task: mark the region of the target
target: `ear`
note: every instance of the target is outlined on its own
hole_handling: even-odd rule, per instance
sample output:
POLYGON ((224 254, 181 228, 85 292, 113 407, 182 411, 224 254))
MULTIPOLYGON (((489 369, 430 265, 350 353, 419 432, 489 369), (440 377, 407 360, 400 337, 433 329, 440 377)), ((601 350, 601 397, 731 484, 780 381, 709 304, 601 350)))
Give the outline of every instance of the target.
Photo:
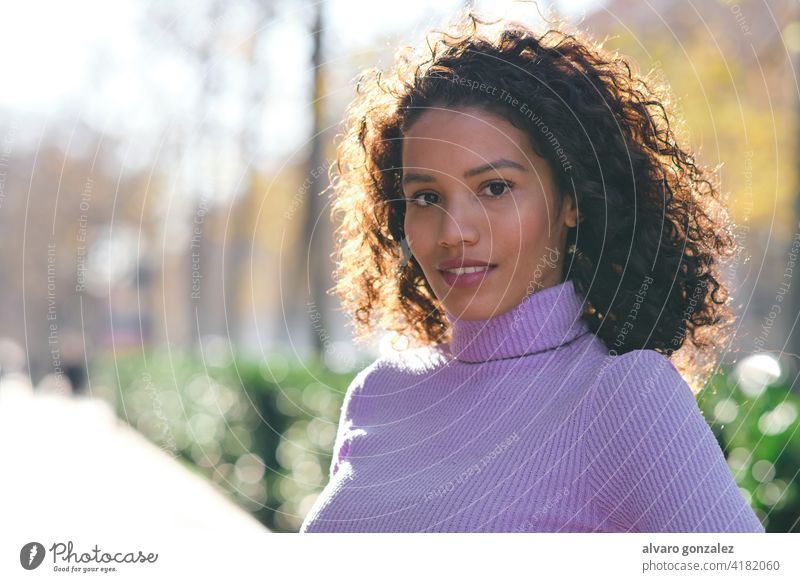
POLYGON ((561 213, 565 225, 570 228, 576 227, 578 222, 578 217, 577 206, 574 201, 572 195, 569 195, 564 197, 561 213))

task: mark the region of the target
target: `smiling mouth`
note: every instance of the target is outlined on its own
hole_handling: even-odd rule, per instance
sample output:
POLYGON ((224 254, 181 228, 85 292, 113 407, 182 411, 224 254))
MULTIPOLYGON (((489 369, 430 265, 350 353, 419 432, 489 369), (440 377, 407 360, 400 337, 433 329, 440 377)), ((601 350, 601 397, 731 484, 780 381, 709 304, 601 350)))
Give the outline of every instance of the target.
POLYGON ((495 267, 495 265, 484 265, 480 266, 446 269, 440 269, 441 272, 446 273, 450 273, 460 275, 471 273, 486 271, 495 267))
POLYGON ((439 270, 443 279, 449 286, 458 288, 471 287, 475 286, 481 283, 490 273, 496 269, 496 265, 482 265, 484 266, 467 267, 439 270))

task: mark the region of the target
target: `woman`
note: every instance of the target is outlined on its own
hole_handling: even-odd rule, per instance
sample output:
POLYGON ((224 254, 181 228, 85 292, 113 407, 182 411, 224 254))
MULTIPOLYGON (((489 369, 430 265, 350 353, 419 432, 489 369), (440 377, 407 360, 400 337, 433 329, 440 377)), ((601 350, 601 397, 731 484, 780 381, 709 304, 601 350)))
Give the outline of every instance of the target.
POLYGON ((740 492, 682 374, 698 386, 714 364, 713 345, 724 345, 723 325, 730 322, 726 290, 719 276, 719 259, 735 252, 718 188, 674 137, 660 93, 633 74, 624 60, 611 57, 587 40, 553 29, 542 35, 506 21, 492 34, 484 21, 469 13, 447 32, 433 32, 423 51, 401 51, 390 74, 364 74, 348 116, 347 133, 339 147, 334 212, 341 215, 337 291, 354 318, 359 339, 367 337, 379 312, 381 326, 413 345, 383 356, 355 377, 345 396, 328 483, 304 521, 301 532, 763 532, 763 527, 740 492))

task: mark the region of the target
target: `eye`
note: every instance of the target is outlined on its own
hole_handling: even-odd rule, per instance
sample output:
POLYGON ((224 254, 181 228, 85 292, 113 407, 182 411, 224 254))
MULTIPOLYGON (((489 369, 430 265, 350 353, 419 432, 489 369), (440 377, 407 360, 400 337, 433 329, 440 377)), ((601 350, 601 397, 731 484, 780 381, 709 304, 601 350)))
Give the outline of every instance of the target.
POLYGON ((507 191, 505 189, 511 190, 513 186, 513 183, 508 181, 502 180, 497 180, 489 183, 481 190, 488 190, 490 198, 498 198, 507 191))
POLYGON ((438 195, 433 192, 428 191, 424 192, 420 192, 411 196, 408 200, 415 205, 421 207, 427 207, 431 205, 436 203, 436 201, 431 202, 431 201, 422 200, 421 197, 430 196, 437 197, 438 195))

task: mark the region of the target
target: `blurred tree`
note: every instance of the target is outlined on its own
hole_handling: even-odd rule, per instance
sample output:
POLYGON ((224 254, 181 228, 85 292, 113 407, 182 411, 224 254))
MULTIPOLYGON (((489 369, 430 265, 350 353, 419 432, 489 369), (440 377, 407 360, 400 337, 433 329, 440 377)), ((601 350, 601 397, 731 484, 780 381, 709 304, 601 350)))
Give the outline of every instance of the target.
POLYGON ((277 1, 263 0, 228 2, 210 0, 192 4, 189 12, 179 1, 149 6, 150 18, 145 19, 152 47, 176 55, 189 65, 200 82, 190 114, 183 118, 183 126, 173 133, 172 147, 178 152, 184 178, 174 197, 179 219, 192 234, 179 262, 186 276, 182 285, 169 291, 184 299, 175 303, 187 306, 188 336, 179 329, 177 337, 197 343, 204 335, 223 335, 233 343, 241 343, 242 287, 245 276, 245 264, 252 235, 249 217, 250 204, 241 202, 263 194, 252 190, 264 162, 261 158, 264 135, 262 119, 269 77, 266 56, 261 46, 270 33, 269 23, 275 17, 277 1), (228 118, 230 110, 240 113, 236 122, 228 118))
MULTIPOLYGON (((328 168, 323 155, 327 124, 325 119, 324 48, 324 3, 318 2, 314 4, 314 20, 311 35, 313 44, 312 61, 313 90, 311 111, 313 122, 307 166, 307 177, 313 185, 309 190, 303 225, 303 239, 308 247, 298 246, 296 265, 307 264, 308 292, 301 287, 303 281, 296 278, 297 292, 295 298, 307 298, 307 308, 301 311, 312 315, 312 326, 311 341, 313 356, 320 357, 324 349, 324 339, 328 330, 326 312, 326 290, 331 282, 330 274, 334 266, 329 258, 331 232, 327 206, 320 197, 328 187, 328 168)), ((294 273, 303 275, 299 269, 294 273)))
MULTIPOLYGON (((121 173, 114 154, 122 145, 112 136, 100 134, 84 123, 73 123, 65 141, 60 133, 64 126, 57 120, 50 128, 38 128, 40 136, 33 149, 21 144, 10 151, 3 177, 3 199, 0 208, 0 225, 3 235, 0 245, 0 276, 4 282, 4 292, 0 297, 0 336, 10 337, 25 349, 30 375, 35 385, 48 372, 66 378, 71 373, 67 366, 82 356, 75 349, 75 333, 82 339, 79 352, 90 352, 102 346, 109 336, 114 293, 120 288, 135 283, 135 269, 118 269, 123 264, 117 253, 120 234, 136 225, 148 233, 149 223, 142 219, 142 209, 147 197, 147 174, 131 170, 121 173), (73 141, 83 143, 83 148, 72 147, 73 141)), ((147 315, 135 322, 134 341, 147 341, 147 315)), ((129 266, 136 266, 136 248, 125 258, 129 266)), ((13 131, 24 130, 22 124, 13 131)))

